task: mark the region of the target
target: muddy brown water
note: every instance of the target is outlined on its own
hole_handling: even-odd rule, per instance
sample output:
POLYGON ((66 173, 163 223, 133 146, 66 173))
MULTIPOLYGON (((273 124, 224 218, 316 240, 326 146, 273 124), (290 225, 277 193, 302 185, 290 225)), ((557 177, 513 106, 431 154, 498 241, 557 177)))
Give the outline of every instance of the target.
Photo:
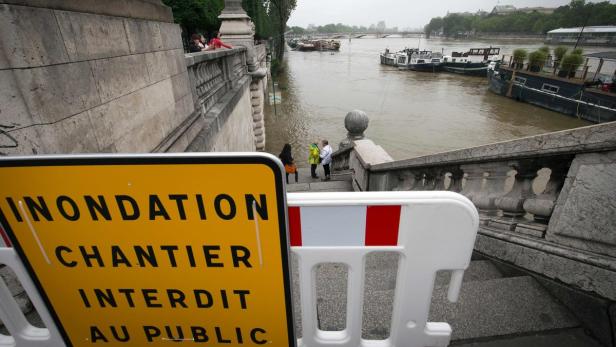
MULTIPOLYGON (((291 143, 298 166, 307 166, 308 147, 310 143, 325 138, 335 147, 347 135, 343 124, 345 115, 352 109, 361 109, 369 115, 370 123, 366 136, 382 147, 396 160, 519 138, 532 135, 590 125, 588 122, 496 95, 489 91, 487 78, 462 76, 446 73, 424 73, 400 70, 379 64, 379 53, 386 48, 395 51, 407 47, 420 47, 448 53, 453 50, 462 51, 475 47, 501 47, 501 54, 510 54, 516 48, 521 47, 531 50, 540 47, 540 43, 519 41, 497 42, 492 41, 476 42, 446 40, 404 39, 400 38, 343 40, 340 53, 289 51, 285 57, 285 71, 275 79, 282 101, 275 109, 270 105, 265 107, 266 121, 267 151, 277 156, 285 143, 291 143)), ((599 47, 587 51, 599 51, 599 47)))

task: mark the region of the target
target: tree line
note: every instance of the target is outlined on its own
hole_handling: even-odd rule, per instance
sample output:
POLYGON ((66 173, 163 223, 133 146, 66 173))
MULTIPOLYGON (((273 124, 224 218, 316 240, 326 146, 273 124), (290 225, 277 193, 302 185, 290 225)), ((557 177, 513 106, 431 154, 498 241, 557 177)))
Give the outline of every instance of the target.
POLYGON ((381 21, 377 24, 373 24, 369 26, 352 26, 339 23, 335 24, 333 23, 320 26, 310 26, 306 28, 295 26, 289 28, 289 31, 295 34, 303 35, 316 32, 317 33, 394 33, 399 31, 397 27, 387 28, 384 21, 381 21))
MULTIPOLYGON (((242 0, 243 7, 255 25, 255 40, 272 40, 275 58, 282 59, 284 52, 284 35, 287 23, 291 14, 296 7, 296 0, 242 0)), ((163 0, 163 3, 172 9, 175 21, 181 26, 184 38, 186 42, 191 35, 196 33, 203 35, 207 38, 211 38, 212 33, 220 28, 221 22, 218 17, 224 8, 224 0, 163 0)))
POLYGON ((616 25, 616 5, 607 1, 596 3, 587 2, 583 0, 572 0, 570 4, 558 7, 552 14, 533 12, 529 13, 517 12, 505 15, 489 14, 476 14, 472 15, 460 14, 451 14, 444 17, 432 18, 429 24, 425 26, 425 32, 427 36, 437 33, 450 37, 474 32, 497 33, 545 34, 552 29, 573 27, 606 25, 616 25))

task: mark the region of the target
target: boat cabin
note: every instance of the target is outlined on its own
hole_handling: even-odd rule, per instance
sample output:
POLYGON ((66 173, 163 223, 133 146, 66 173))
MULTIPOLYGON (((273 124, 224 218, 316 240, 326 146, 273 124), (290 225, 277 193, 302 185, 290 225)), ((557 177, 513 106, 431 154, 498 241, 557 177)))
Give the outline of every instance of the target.
POLYGON ((495 61, 499 60, 500 48, 473 48, 466 52, 454 52, 449 56, 443 57, 443 61, 447 63, 481 63, 486 62, 495 61))

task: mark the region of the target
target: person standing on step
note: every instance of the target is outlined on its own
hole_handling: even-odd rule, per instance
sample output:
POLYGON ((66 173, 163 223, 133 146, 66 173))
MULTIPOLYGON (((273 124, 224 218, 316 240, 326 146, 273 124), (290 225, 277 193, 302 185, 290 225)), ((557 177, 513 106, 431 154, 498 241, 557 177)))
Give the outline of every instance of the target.
POLYGON ((330 180, 330 166, 332 159, 332 155, 333 151, 327 140, 323 140, 322 143, 322 148, 320 152, 321 164, 323 165, 325 178, 323 179, 326 180, 330 180))
POLYGON ((292 150, 291 145, 287 143, 283 147, 282 151, 279 156, 279 157, 283 164, 285 169, 286 177, 286 183, 289 184, 289 174, 295 174, 295 183, 298 183, 298 171, 296 165, 292 156, 292 150))
POLYGON ((312 143, 309 148, 309 163, 311 166, 311 176, 314 180, 315 179, 319 178, 316 173, 316 171, 317 167, 320 162, 320 151, 318 146, 317 143, 312 143))

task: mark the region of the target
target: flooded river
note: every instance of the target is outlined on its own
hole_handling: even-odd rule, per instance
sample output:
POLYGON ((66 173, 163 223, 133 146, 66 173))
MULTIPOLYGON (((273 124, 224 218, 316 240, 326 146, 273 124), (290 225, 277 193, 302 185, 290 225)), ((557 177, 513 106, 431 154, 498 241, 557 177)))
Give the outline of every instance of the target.
POLYGON ((279 105, 266 107, 267 151, 277 155, 285 143, 291 143, 299 166, 307 166, 308 144, 324 137, 335 147, 347 135, 343 123, 345 115, 353 109, 361 109, 369 115, 370 123, 366 135, 396 159, 403 159, 428 154, 514 139, 526 136, 589 125, 590 123, 496 95, 488 90, 487 79, 442 73, 424 73, 400 70, 379 64, 379 53, 386 48, 395 51, 408 47, 418 47, 449 53, 453 50, 461 51, 488 46, 501 47, 501 54, 510 54, 517 47, 532 49, 542 46, 538 43, 510 42, 473 42, 436 40, 391 38, 385 39, 366 39, 343 40, 340 53, 288 51, 285 60, 286 69, 276 80, 283 101, 279 105))

